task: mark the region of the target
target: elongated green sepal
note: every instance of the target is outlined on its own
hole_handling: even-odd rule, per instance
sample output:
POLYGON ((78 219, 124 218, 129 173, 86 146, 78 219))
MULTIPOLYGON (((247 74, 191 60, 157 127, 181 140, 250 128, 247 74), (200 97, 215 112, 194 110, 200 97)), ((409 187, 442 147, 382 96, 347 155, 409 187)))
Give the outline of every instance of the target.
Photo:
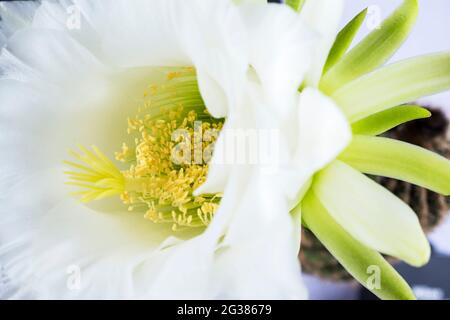
POLYGON ((353 134, 374 135, 379 135, 399 125, 409 121, 431 117, 431 112, 426 109, 416 105, 403 105, 380 112, 358 121, 352 124, 352 130, 353 134))
POLYGON ((326 93, 331 94, 339 88, 382 65, 391 58, 391 57, 402 44, 409 34, 416 20, 418 13, 418 4, 417 0, 404 0, 403 4, 389 17, 383 22, 381 26, 373 31, 346 55, 331 69, 326 73, 321 82, 321 89, 326 93))
POLYGON ((414 266, 421 266, 428 262, 430 255, 430 247, 416 214, 402 201, 386 189, 371 179, 343 162, 336 160, 322 170, 315 176, 312 186, 312 190, 333 218, 353 237, 365 245, 379 252, 399 258, 414 266))
POLYGON ((339 61, 340 58, 346 53, 352 42, 354 38, 361 26, 367 14, 367 8, 361 12, 348 23, 338 34, 332 48, 331 48, 326 64, 324 68, 323 73, 324 74, 339 61))
POLYGON ((334 93, 332 97, 337 103, 352 123, 389 108, 413 101, 419 98, 450 89, 450 52, 435 54, 405 60, 382 68, 356 80, 348 84, 334 93))
POLYGON ((406 282, 384 258, 377 252, 364 245, 355 239, 340 226, 330 215, 321 203, 316 197, 313 192, 309 192, 302 204, 302 218, 304 222, 308 227, 349 273, 363 285, 381 299, 392 300, 413 300, 415 297, 411 289, 406 282))
POLYGON ((393 139, 378 137, 355 135, 352 142, 347 148, 338 158, 359 171, 370 174, 389 177, 409 182, 426 188, 445 195, 450 195, 450 161, 442 156, 417 146, 393 139))
POLYGON ((298 12, 300 11, 305 1, 306 0, 286 0, 285 3, 285 4, 289 6, 294 10, 298 12))

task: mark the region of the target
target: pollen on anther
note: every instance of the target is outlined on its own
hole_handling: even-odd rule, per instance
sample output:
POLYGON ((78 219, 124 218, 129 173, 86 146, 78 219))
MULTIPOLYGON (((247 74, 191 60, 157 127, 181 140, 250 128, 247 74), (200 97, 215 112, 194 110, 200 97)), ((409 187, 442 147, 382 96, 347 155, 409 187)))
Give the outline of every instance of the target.
POLYGON ((78 168, 79 172, 70 175, 72 184, 84 179, 81 192, 84 200, 89 201, 112 195, 119 196, 128 211, 142 212, 143 217, 155 223, 166 223, 171 225, 174 231, 189 227, 203 227, 209 224, 218 208, 221 198, 221 194, 213 194, 194 196, 194 192, 206 179, 208 171, 208 160, 194 161, 203 155, 206 149, 214 145, 215 139, 205 142, 199 137, 199 133, 208 130, 222 130, 223 119, 215 119, 209 115, 199 92, 194 68, 181 68, 167 73, 165 84, 150 85, 144 95, 146 100, 138 109, 137 115, 126 119, 128 125, 126 133, 130 136, 131 143, 122 143, 120 150, 115 153, 115 159, 123 164, 125 169, 121 170, 95 148, 93 153, 83 148, 85 155, 75 154, 85 165, 78 168), (177 147, 184 146, 190 142, 186 149, 192 154, 191 161, 179 161, 182 153, 173 152, 177 147), (186 135, 174 139, 174 133, 181 129, 186 135))

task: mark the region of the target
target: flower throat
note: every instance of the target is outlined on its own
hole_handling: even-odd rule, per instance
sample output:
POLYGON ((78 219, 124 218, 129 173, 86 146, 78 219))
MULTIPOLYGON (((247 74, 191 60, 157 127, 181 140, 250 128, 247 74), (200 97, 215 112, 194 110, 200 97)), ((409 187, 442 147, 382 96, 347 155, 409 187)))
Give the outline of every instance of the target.
POLYGON ((165 82, 160 85, 152 85, 144 95, 145 102, 134 118, 129 118, 127 133, 135 139, 133 145, 123 143, 121 150, 115 153, 115 159, 120 162, 125 169, 121 170, 95 146, 90 149, 79 145, 80 152, 70 151, 70 155, 78 161, 63 161, 71 169, 65 172, 69 179, 66 184, 80 188, 71 194, 78 197, 83 203, 114 196, 120 198, 129 211, 142 212, 145 218, 157 223, 171 223, 173 231, 187 227, 203 227, 208 225, 217 209, 222 194, 206 194, 199 196, 193 196, 193 191, 206 180, 208 164, 218 132, 222 129, 223 119, 215 119, 208 113, 199 92, 194 68, 184 68, 167 73, 165 82), (210 133, 207 140, 202 138, 205 132, 210 133))

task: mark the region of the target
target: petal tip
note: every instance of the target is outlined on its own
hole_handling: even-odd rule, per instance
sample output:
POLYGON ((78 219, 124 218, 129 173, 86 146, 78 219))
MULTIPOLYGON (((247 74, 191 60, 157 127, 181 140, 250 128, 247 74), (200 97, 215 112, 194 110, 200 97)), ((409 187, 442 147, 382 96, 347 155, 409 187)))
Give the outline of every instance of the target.
POLYGON ((414 256, 410 256, 412 257, 408 260, 405 260, 406 262, 415 267, 422 267, 428 263, 430 259, 431 255, 431 247, 427 239, 425 237, 423 241, 423 242, 418 250, 414 252, 414 256))

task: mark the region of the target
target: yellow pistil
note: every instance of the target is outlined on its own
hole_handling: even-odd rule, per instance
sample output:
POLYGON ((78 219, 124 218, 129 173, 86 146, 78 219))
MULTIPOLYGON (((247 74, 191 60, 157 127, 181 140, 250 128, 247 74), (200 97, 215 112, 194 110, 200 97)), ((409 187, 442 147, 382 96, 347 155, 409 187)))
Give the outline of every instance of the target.
POLYGON ((209 130, 221 130, 224 121, 212 118, 207 111, 199 93, 194 69, 182 68, 167 74, 167 81, 162 85, 152 85, 145 94, 146 100, 144 106, 140 108, 137 116, 128 120, 128 133, 134 137, 134 146, 123 143, 120 151, 114 155, 117 160, 127 165, 126 169, 121 171, 94 146, 93 152, 81 146, 82 155, 71 151, 71 154, 84 164, 65 161, 66 164, 78 170, 66 172, 71 180, 67 183, 83 189, 73 194, 81 196, 82 201, 87 202, 111 196, 118 196, 130 211, 141 211, 145 218, 155 223, 171 223, 174 231, 184 227, 203 227, 208 225, 217 209, 222 194, 214 194, 198 196, 193 195, 194 190, 206 180, 209 159, 205 158, 206 151, 211 151, 217 135, 213 135, 207 142, 203 141, 202 134, 209 130))

